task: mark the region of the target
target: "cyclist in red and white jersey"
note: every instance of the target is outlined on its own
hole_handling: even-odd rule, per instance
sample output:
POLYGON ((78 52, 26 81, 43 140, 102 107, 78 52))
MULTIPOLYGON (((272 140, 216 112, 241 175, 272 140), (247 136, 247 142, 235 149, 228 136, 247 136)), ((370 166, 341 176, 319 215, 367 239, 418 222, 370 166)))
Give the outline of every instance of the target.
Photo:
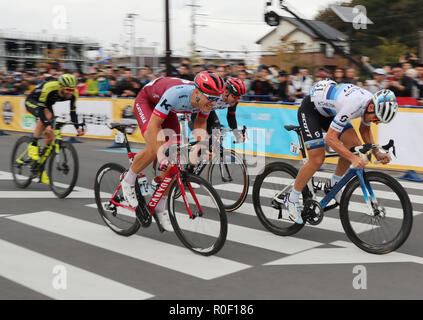
MULTIPOLYGON (((134 158, 130 168, 121 184, 124 198, 134 209, 138 204, 135 192, 135 181, 139 173, 144 169, 157 157, 159 167, 163 177, 168 165, 168 161, 161 148, 166 141, 168 145, 179 140, 180 128, 176 113, 198 113, 194 126, 196 130, 196 140, 207 141, 206 127, 208 115, 212 111, 224 90, 225 86, 223 79, 213 72, 204 71, 197 74, 193 82, 171 77, 158 78, 144 86, 135 100, 134 111, 146 145, 134 158), (170 129, 173 134, 164 135, 163 129, 170 129)), ((165 194, 161 199, 156 208, 155 212, 164 229, 168 231, 173 231, 169 218, 165 209, 167 197, 165 194)), ((198 153, 200 146, 196 146, 193 153, 198 153)))

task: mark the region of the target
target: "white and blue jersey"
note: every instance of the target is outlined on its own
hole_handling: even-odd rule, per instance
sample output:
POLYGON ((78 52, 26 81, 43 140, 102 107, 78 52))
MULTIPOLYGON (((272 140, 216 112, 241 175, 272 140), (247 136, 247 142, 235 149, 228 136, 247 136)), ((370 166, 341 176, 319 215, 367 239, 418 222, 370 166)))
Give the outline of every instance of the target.
POLYGON ((350 120, 361 117, 363 125, 370 126, 370 123, 364 122, 364 112, 368 102, 374 97, 370 92, 355 85, 347 83, 341 84, 337 84, 333 81, 327 80, 323 80, 318 82, 311 88, 310 93, 311 100, 320 114, 325 117, 334 117, 329 127, 338 132, 342 132, 346 127, 352 127, 350 120))

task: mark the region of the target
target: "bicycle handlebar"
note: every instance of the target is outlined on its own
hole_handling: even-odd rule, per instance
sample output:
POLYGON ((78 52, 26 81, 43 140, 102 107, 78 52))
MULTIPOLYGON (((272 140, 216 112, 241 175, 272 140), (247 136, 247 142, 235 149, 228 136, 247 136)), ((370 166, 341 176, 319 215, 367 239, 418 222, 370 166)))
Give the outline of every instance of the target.
MULTIPOLYGON (((367 158, 370 162, 371 158, 371 154, 367 154, 374 148, 378 148, 383 149, 386 153, 390 154, 390 150, 392 149, 392 153, 396 158, 396 153, 395 149, 394 140, 390 139, 388 143, 384 145, 367 143, 368 144, 364 144, 361 146, 355 147, 350 150, 353 152, 358 152, 360 156, 364 159, 366 159, 367 158)), ((381 162, 379 161, 375 161, 375 164, 379 164, 381 162)))

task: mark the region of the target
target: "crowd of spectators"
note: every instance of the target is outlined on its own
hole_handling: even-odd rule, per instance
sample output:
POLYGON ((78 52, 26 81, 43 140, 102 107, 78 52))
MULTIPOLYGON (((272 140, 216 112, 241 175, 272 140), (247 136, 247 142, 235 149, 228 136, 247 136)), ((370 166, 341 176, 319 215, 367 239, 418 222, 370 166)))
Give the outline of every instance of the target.
MULTIPOLYGON (((340 83, 352 83, 365 88, 373 93, 384 88, 390 89, 399 97, 411 97, 416 99, 416 104, 423 105, 423 64, 419 64, 415 56, 410 59, 402 59, 398 64, 381 66, 371 66, 365 56, 361 61, 370 71, 373 77, 360 81, 356 68, 352 67, 343 68, 339 67, 333 69, 319 68, 313 75, 308 68, 295 66, 288 70, 282 69, 275 65, 268 65, 262 64, 252 70, 243 63, 231 64, 207 64, 201 59, 196 63, 191 63, 190 59, 183 59, 178 67, 173 69, 172 76, 192 81, 197 73, 204 70, 214 71, 224 78, 229 76, 241 78, 246 85, 247 93, 243 98, 244 100, 265 101, 298 102, 308 93, 313 83, 322 79, 330 78, 340 83)), ((118 67, 106 66, 102 68, 90 68, 87 73, 71 72, 79 79, 77 88, 80 96, 119 97, 136 97, 138 93, 146 84, 152 80, 165 75, 165 69, 155 73, 148 65, 141 68, 136 75, 132 74, 131 70, 125 67, 118 67)), ((15 71, 0 70, 0 95, 20 95, 27 94, 33 90, 36 85, 44 81, 56 79, 62 74, 69 71, 53 68, 43 68, 37 71, 27 71, 19 68, 15 71)))

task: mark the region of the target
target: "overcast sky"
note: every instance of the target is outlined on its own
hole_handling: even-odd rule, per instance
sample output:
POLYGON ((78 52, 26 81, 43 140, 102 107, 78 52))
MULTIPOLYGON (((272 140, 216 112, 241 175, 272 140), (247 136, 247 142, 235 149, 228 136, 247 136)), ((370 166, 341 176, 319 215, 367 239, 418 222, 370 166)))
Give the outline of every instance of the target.
MULTIPOLYGON (((127 13, 135 13, 140 15, 136 19, 136 36, 138 43, 147 46, 152 46, 156 43, 158 50, 163 50, 165 46, 164 19, 164 0, 61 0, 42 0, 36 1, 20 0, 0 1, 0 30, 17 31, 28 33, 43 33, 79 37, 88 37, 106 47, 110 47, 111 43, 123 43, 129 39, 128 28, 124 26, 124 20, 127 13), (62 19, 64 11, 66 20, 62 19)), ((255 42, 272 28, 266 25, 263 18, 265 0, 195 0, 195 4, 202 6, 197 9, 197 13, 208 14, 204 16, 197 16, 197 24, 208 25, 197 27, 196 41, 199 48, 203 47, 222 50, 261 50, 255 42)), ((191 40, 191 7, 187 6, 194 0, 170 0, 171 34, 171 48, 174 55, 184 55, 190 52, 189 44, 191 40)), ((305 18, 313 18, 318 10, 336 2, 335 0, 291 0, 286 2, 305 18)))

